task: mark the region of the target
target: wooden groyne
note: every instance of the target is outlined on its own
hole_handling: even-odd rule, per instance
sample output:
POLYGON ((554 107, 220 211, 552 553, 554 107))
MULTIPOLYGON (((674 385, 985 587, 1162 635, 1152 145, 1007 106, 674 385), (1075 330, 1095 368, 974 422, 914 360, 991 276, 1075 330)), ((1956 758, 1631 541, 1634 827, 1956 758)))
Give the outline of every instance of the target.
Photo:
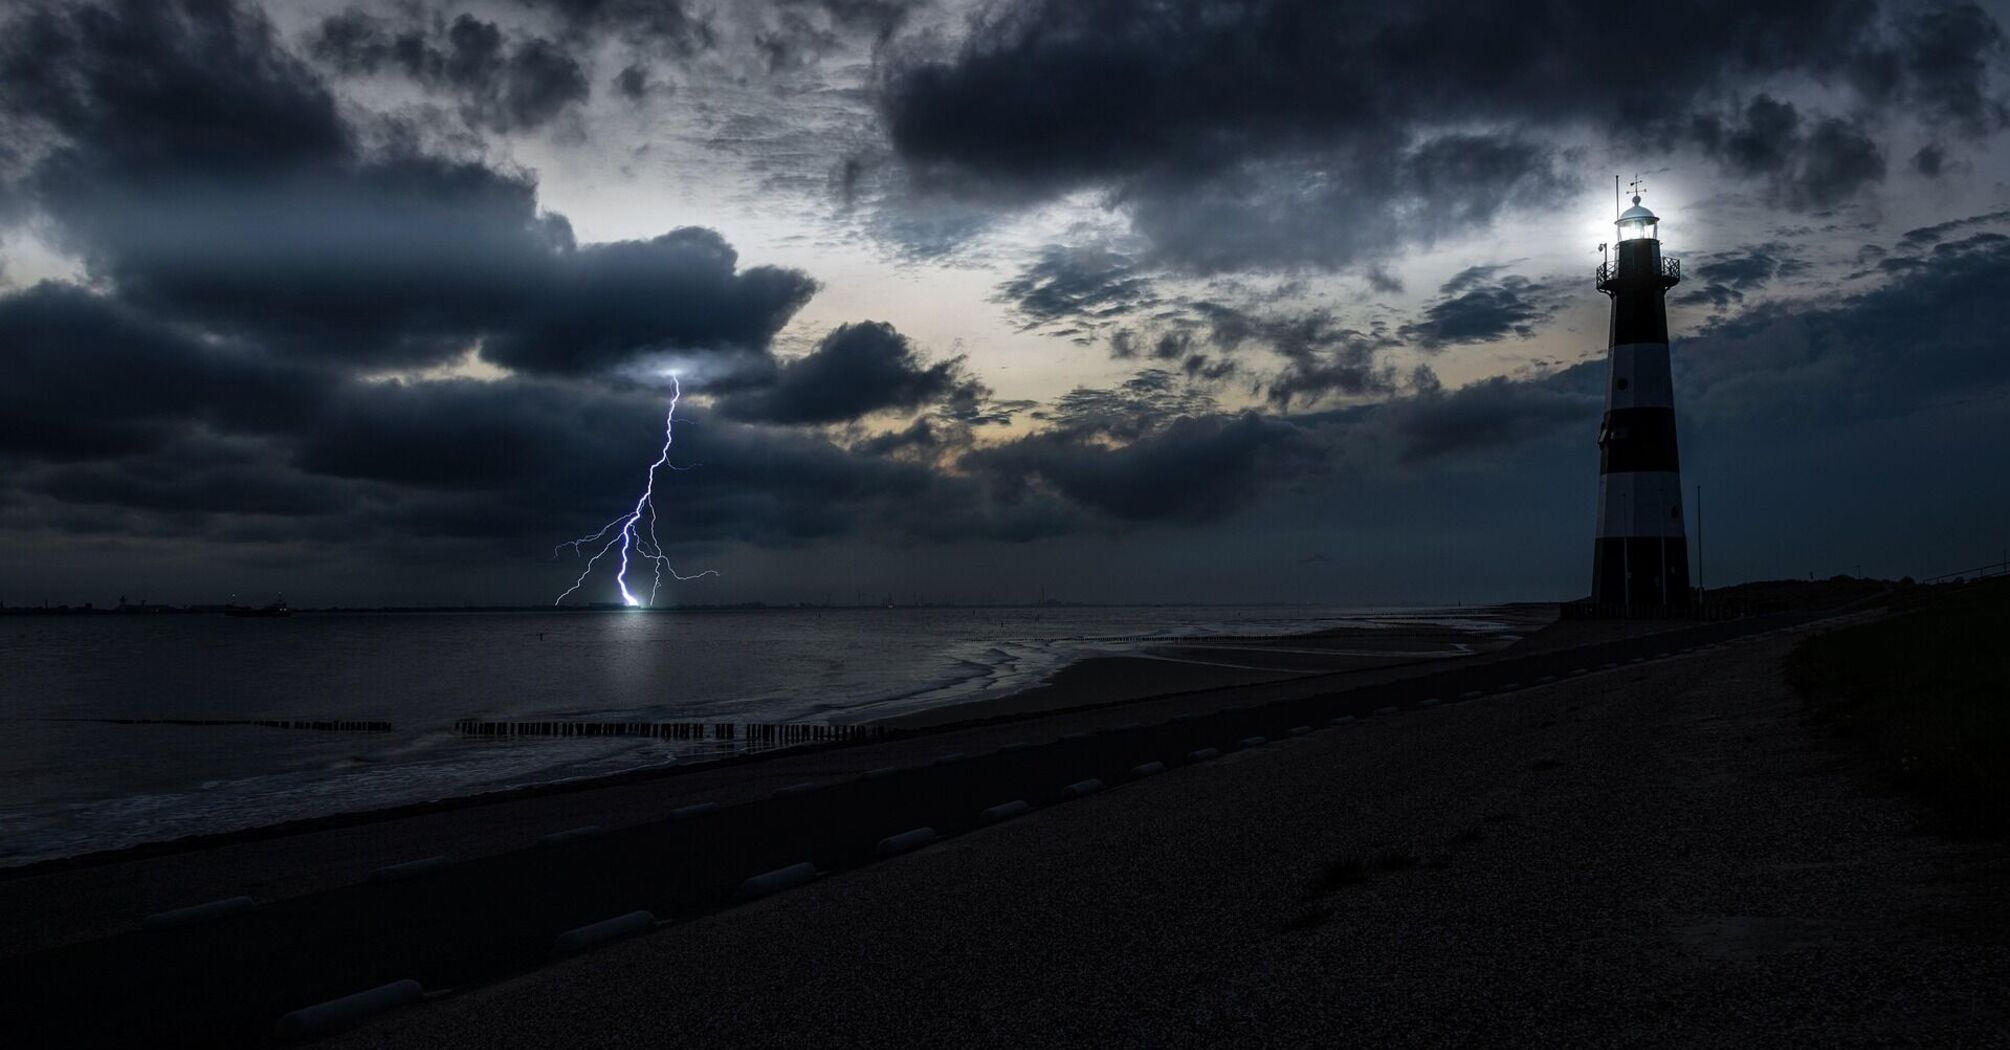
POLYGON ((390 732, 394 726, 390 721, 361 720, 253 719, 181 719, 159 718, 98 718, 94 719, 74 719, 70 721, 86 721, 103 724, 137 725, 216 726, 250 726, 285 729, 342 732, 390 732))
POLYGON ((667 721, 662 722, 640 721, 601 722, 568 720, 527 721, 464 719, 455 721, 455 731, 464 735, 487 737, 545 736, 568 737, 624 736, 693 741, 714 741, 754 749, 813 743, 854 741, 886 735, 888 728, 876 725, 838 725, 823 723, 750 723, 667 721))

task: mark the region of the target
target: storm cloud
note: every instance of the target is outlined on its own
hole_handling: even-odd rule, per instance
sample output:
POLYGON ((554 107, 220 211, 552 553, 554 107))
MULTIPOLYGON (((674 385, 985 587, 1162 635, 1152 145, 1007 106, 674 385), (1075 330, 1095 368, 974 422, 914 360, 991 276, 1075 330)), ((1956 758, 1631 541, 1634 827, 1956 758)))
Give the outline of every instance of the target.
POLYGON ((1085 186, 1104 188, 1167 259, 1204 271, 1251 265, 1346 265, 1490 222, 1507 210, 1549 204, 1570 187, 1562 132, 1583 126, 1631 148, 1657 151, 1693 141, 1731 173, 1765 180, 1785 207, 1824 209, 1884 177, 1885 159, 1853 118, 1810 114, 1763 94, 1730 117, 1721 112, 1743 89, 1787 74, 1826 78, 1838 55, 1847 56, 1861 107, 1912 106, 1960 134, 1975 136, 2000 123, 2001 103, 1988 94, 1989 68, 1999 40, 1993 20, 1971 4, 1885 10, 1874 4, 1711 3, 1669 20, 1654 10, 1585 3, 1527 9, 1443 2, 1404 6, 1272 0, 1227 5, 1116 0, 1046 0, 989 9, 952 57, 915 59, 894 67, 882 86, 881 101, 893 146, 923 183, 971 197, 1042 200, 1085 186), (1653 40, 1652 76, 1618 77, 1596 60, 1618 41, 1653 40))
POLYGON ((347 74, 370 74, 393 70, 426 87, 451 94, 458 100, 461 114, 470 125, 498 131, 537 128, 590 97, 590 87, 580 62, 555 42, 535 35, 512 43, 498 25, 463 13, 450 22, 416 19, 402 26, 353 9, 326 19, 314 33, 309 49, 314 57, 347 74))
POLYGON ((1074 335, 1103 326, 1130 313, 1155 306, 1160 302, 1150 278, 1132 257, 1100 245, 1079 246, 1047 245, 1011 279, 999 285, 997 299, 1008 304, 1026 328, 1057 327, 1051 334, 1074 335))
POLYGON ((1673 301, 1684 304, 1709 304, 1720 310, 1742 301, 1746 295, 1778 279, 1787 278, 1806 271, 1808 264, 1792 255, 1790 246, 1781 242, 1771 242, 1730 251, 1716 253, 1689 260, 1690 275, 1701 284, 1675 297, 1673 301))
POLYGON ((338 111, 323 81, 280 47, 262 16, 224 4, 122 2, 103 6, 37 9, 21 18, 0 58, 10 123, 54 139, 17 182, 16 193, 45 209, 62 241, 131 306, 297 354, 355 367, 415 367, 450 361, 483 344, 500 364, 542 372, 605 369, 663 350, 757 354, 816 289, 801 272, 767 267, 738 271, 735 251, 709 229, 680 229, 650 240, 578 246, 565 217, 540 209, 534 176, 416 150, 397 141, 374 150, 338 111))
POLYGON ((1533 335, 1535 325, 1558 312, 1567 293, 1559 280, 1537 281, 1516 274, 1499 275, 1500 265, 1481 265, 1464 269, 1441 286, 1439 298, 1427 306, 1418 320, 1400 327, 1398 335, 1425 350, 1437 350, 1448 346, 1499 341, 1511 337, 1527 338, 1533 335))
POLYGON ((1301 477, 1319 462, 1319 452, 1292 423, 1248 412, 1238 415, 1178 416, 1162 427, 1115 446, 1091 440, 1077 427, 1049 431, 972 453, 965 462, 984 473, 1007 501, 1019 501, 1049 492, 1123 522, 1174 521, 1193 523, 1222 519, 1243 510, 1280 479, 1301 477))
POLYGON ((840 326, 826 334, 811 353, 782 365, 771 382, 755 388, 731 393, 718 402, 721 411, 734 418, 784 424, 812 424, 850 421, 884 410, 913 410, 938 403, 973 413, 990 392, 965 373, 961 357, 926 364, 905 336, 886 323, 867 321, 840 326))
POLYGON ((1736 175, 1763 178, 1773 199, 1796 210, 1829 208, 1848 199, 1868 185, 1884 180, 1887 165, 1879 148, 1860 123, 1835 116, 1808 122, 1794 105, 1761 94, 1740 113, 1728 118, 1701 114, 1695 120, 1690 132, 1704 150, 1736 175))
POLYGON ((57 460, 87 459, 143 452, 163 447, 172 437, 196 426, 261 434, 285 430, 320 406, 331 378, 308 368, 276 361, 242 345, 198 339, 133 312, 104 297, 74 286, 45 283, 0 298, 0 347, 4 347, 7 381, 0 385, 0 451, 57 460))
MULTIPOLYGON (((260 561, 325 585, 433 601, 432 581, 519 601, 578 570, 550 548, 628 506, 665 428, 668 372, 683 376, 665 542, 684 555, 897 577, 924 562, 1021 577, 1063 552, 1155 549, 1165 566, 1221 561, 1226 598, 1272 596, 1239 568, 1284 556, 1341 584, 1383 562, 1425 578, 1463 555, 1512 544, 1542 586, 1582 573, 1605 375, 1598 335, 1578 323, 1593 261, 1581 174, 1616 157, 1641 158, 1685 268, 1674 332, 1685 469, 1806 536, 1900 534, 1892 504, 2001 508, 1968 477, 2001 466, 2010 234, 1980 161, 2000 146, 2003 39, 1994 20, 1969 3, 1708 3, 1682 17, 1578 3, 1529 12, 1484 5, 1078 0, 986 5, 976 18, 903 0, 771 0, 743 5, 537 0, 461 8, 397 1, 266 14, 249 0, 46 0, 0 15, 0 221, 8 250, 0 290, 0 568, 25 579, 46 552, 121 552, 121 567, 260 561), (1893 500, 1813 492, 1844 448, 1893 500), (1653 38, 1654 76, 1618 77, 1596 57, 1630 35, 1653 38), (1965 203, 1897 201, 1885 181, 1965 203)), ((1185 582, 1113 567, 1113 596, 1202 597, 1185 582)), ((802 598, 788 573, 764 597, 802 598)))

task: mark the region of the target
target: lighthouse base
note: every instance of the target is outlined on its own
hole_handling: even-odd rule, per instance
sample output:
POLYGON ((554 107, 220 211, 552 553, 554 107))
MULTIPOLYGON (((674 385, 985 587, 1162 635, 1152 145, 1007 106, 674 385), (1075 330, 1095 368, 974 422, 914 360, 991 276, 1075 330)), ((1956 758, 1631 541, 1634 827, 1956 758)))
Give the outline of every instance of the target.
POLYGON ((1678 536, 1599 537, 1595 545, 1592 603, 1598 606, 1651 609, 1681 613, 1692 604, 1685 539, 1678 536))

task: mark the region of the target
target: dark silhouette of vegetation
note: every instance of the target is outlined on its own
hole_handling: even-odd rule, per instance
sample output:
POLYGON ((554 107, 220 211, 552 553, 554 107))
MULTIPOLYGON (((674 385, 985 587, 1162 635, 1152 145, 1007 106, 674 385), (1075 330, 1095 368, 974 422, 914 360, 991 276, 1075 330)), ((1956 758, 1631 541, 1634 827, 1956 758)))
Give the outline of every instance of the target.
POLYGON ((1963 585, 1900 588, 1892 604, 1902 612, 1889 620, 1823 634, 1800 643, 1788 663, 1791 682, 1818 708, 1819 716, 1883 755, 1903 783, 1932 797, 1963 830, 1999 835, 2010 831, 2010 660, 2004 656, 2006 629, 2010 629, 2010 579, 1997 578, 1963 585))

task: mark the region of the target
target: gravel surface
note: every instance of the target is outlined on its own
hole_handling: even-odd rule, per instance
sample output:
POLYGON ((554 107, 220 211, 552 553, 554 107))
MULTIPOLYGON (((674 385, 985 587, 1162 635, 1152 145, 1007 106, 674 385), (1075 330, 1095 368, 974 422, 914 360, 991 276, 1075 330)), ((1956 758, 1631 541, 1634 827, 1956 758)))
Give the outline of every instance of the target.
POLYGON ((1620 669, 1475 702, 1407 712, 1284 740, 1110 790, 889 861, 385 1017, 337 1040, 342 1047, 1451 1045, 1747 1046, 1760 1045, 2010 1045, 2010 850, 1918 834, 1918 806, 1883 787, 1866 761, 1802 721, 1800 704, 1778 677, 1785 641, 1767 641, 1620 669))

